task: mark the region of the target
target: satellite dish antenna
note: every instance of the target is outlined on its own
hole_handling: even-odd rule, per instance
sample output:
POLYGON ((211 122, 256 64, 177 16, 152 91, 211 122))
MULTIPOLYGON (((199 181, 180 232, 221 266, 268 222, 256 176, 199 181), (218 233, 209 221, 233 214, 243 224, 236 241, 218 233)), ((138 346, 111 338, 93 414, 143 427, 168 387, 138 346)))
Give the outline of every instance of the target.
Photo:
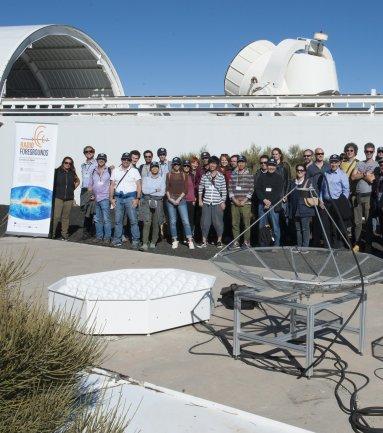
POLYGON ((275 46, 272 42, 265 40, 255 41, 243 48, 235 57, 228 67, 224 81, 225 94, 230 95, 300 95, 337 94, 339 90, 335 63, 330 52, 323 44, 328 39, 327 35, 321 32, 317 32, 312 39, 301 38, 295 39, 285 39, 275 46))

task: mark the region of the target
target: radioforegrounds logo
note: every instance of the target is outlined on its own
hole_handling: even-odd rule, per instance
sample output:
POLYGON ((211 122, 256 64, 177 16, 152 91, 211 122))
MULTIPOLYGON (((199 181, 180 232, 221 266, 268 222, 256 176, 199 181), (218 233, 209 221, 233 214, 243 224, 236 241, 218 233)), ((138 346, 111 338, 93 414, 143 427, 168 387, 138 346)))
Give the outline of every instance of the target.
POLYGON ((20 140, 20 154, 25 155, 35 155, 48 156, 48 150, 46 147, 47 143, 51 140, 46 136, 46 126, 42 125, 37 125, 34 129, 31 137, 29 138, 22 137, 20 140))

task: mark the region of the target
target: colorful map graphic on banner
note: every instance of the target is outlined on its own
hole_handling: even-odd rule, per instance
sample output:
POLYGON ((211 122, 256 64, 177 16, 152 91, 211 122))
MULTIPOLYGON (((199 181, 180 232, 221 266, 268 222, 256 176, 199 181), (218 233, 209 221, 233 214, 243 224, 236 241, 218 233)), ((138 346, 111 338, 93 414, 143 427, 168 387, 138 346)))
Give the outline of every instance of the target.
POLYGON ((13 183, 10 193, 10 204, 7 230, 8 234, 20 234, 30 236, 48 236, 52 211, 52 203, 57 135, 57 125, 53 124, 27 123, 16 123, 15 151, 13 173, 13 183))

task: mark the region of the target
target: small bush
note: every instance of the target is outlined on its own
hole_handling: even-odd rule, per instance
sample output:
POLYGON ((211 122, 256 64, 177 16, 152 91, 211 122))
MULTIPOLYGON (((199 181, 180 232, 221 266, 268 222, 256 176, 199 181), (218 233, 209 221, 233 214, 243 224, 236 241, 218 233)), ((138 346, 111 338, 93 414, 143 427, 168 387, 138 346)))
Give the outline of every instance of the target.
POLYGON ((20 283, 30 275, 29 269, 30 261, 27 254, 23 254, 16 260, 9 256, 0 256, 0 420, 0 433, 50 433, 54 432, 67 433, 122 433, 125 421, 114 416, 108 418, 101 409, 101 403, 92 403, 84 397, 83 380, 85 371, 100 362, 105 345, 103 341, 85 333, 85 328, 80 328, 76 319, 65 317, 59 312, 51 313, 40 303, 24 299, 20 290, 20 283), (84 429, 84 419, 88 427, 84 429))

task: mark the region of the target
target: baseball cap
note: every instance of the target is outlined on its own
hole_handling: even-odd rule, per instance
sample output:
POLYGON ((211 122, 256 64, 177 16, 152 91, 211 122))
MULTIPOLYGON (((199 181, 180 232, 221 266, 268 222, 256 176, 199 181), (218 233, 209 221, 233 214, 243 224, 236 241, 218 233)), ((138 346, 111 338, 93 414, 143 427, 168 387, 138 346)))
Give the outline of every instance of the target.
POLYGON ((277 165, 277 161, 273 158, 271 158, 273 157, 269 158, 267 164, 270 165, 276 166, 277 165))
POLYGON ((96 160, 102 160, 107 161, 107 155, 104 153, 99 153, 97 156, 96 160))
POLYGON ((182 163, 181 159, 178 157, 174 157, 172 160, 172 165, 177 165, 175 164, 181 165, 182 163))
POLYGON ((239 155, 237 159, 237 162, 247 162, 247 158, 243 155, 239 155))
POLYGON ((202 152, 201 155, 201 159, 206 159, 210 158, 210 153, 208 152, 202 152))
POLYGON ((220 161, 218 157, 214 155, 209 158, 209 163, 215 163, 219 165, 220 163, 220 161))
POLYGON ((121 157, 121 159, 126 159, 130 161, 131 161, 131 156, 130 152, 124 152, 121 157))
POLYGON ((329 159, 329 162, 339 162, 341 159, 339 155, 337 154, 332 154, 329 159))
POLYGON ((381 146, 377 148, 377 152, 383 152, 383 146, 382 148, 381 146))
POLYGON ((154 167, 155 167, 159 168, 160 164, 159 166, 159 162, 155 161, 153 161, 152 163, 151 161, 150 168, 150 169, 154 167))
POLYGON ((161 149, 160 147, 157 151, 157 156, 164 155, 166 156, 167 155, 167 151, 166 149, 161 147, 161 149))
POLYGON ((183 161, 183 166, 187 166, 191 167, 191 165, 190 160, 187 159, 183 161))

